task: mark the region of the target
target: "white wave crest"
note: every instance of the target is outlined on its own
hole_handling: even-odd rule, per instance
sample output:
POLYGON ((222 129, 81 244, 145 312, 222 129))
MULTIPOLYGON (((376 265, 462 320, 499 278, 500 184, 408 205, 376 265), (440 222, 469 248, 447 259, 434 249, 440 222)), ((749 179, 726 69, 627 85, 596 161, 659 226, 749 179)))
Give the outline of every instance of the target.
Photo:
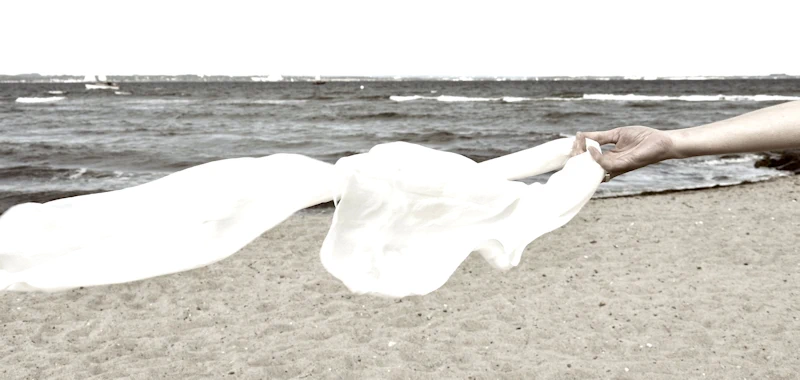
POLYGON ((306 100, 257 100, 252 103, 259 104, 281 105, 293 105, 302 104, 306 102, 306 100))
POLYGON ((506 97, 498 98, 472 97, 444 95, 436 96, 422 96, 418 95, 406 96, 398 96, 394 95, 389 97, 390 100, 398 102, 403 102, 417 100, 433 100, 443 102, 479 102, 502 101, 512 102, 526 100, 527 98, 506 97))
POLYGON ((48 94, 55 95, 60 95, 64 94, 64 91, 52 90, 53 91, 48 91, 48 94))
POLYGON ((57 96, 53 97, 20 97, 16 98, 16 103, 26 103, 30 104, 39 103, 50 103, 59 101, 65 99, 65 97, 60 97, 57 96))
POLYGON ((121 95, 125 96, 126 95, 131 95, 131 93, 130 92, 122 91, 115 91, 114 93, 117 95, 121 95))
POLYGON ((582 97, 549 97, 533 98, 506 96, 497 98, 454 96, 450 95, 430 96, 413 95, 407 96, 400 96, 396 95, 390 96, 390 100, 398 102, 402 102, 420 100, 432 100, 444 102, 480 102, 499 101, 511 103, 513 102, 534 101, 572 101, 585 100, 608 101, 677 101, 700 102, 727 101, 753 101, 757 102, 776 101, 787 101, 800 100, 800 96, 774 95, 682 95, 675 96, 667 95, 610 94, 583 94, 582 97))
POLYGON ((420 96, 416 95, 410 96, 396 96, 394 95, 389 97, 390 100, 398 102, 402 102, 415 100, 427 98, 420 96))
POLYGON ((763 95, 741 96, 737 96, 734 95, 730 96, 726 96, 724 100, 745 101, 787 101, 800 100, 800 96, 794 96, 772 95, 763 95))
POLYGON ((248 106, 257 105, 298 105, 303 104, 308 101, 304 99, 233 99, 229 100, 225 99, 226 100, 222 100, 217 104, 226 105, 248 106))
POLYGON ((76 171, 76 172, 70 175, 69 178, 70 179, 72 180, 80 178, 81 176, 87 172, 87 168, 81 168, 77 170, 76 171))
POLYGON ((655 95, 647 95, 627 94, 623 95, 617 94, 584 94, 582 99, 587 100, 612 101, 688 101, 692 102, 715 101, 783 101, 800 100, 800 96, 768 95, 683 95, 677 96, 655 95))
POLYGON ((447 102, 477 102, 496 101, 501 99, 499 98, 492 98, 474 97, 452 96, 445 95, 441 95, 441 96, 434 98, 438 101, 447 102))
POLYGON ((521 102, 526 101, 531 99, 529 98, 523 97, 518 97, 504 96, 501 101, 511 103, 517 102, 521 102))
POLYGON ((713 166, 724 165, 734 163, 743 163, 754 162, 762 158, 758 155, 752 154, 746 154, 737 157, 723 158, 722 157, 714 159, 706 160, 702 162, 705 165, 713 166))

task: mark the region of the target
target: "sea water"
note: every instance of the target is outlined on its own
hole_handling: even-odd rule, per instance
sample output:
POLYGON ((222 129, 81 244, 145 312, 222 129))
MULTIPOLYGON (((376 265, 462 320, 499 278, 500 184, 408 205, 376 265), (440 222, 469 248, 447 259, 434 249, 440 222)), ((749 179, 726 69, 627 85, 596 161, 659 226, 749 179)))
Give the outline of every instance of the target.
MULTIPOLYGON (((685 80, 637 80, 505 81, 375 80, 366 78, 315 85, 308 82, 121 82, 119 91, 86 90, 82 83, 0 83, 0 213, 15 203, 48 200, 66 196, 119 189, 151 181, 187 167, 224 158, 268 155, 281 152, 298 153, 332 163, 342 157, 363 152, 377 144, 400 140, 461 154, 480 162, 583 131, 603 130, 626 125, 643 125, 666 130, 690 127, 720 120, 782 102, 800 99, 800 79, 685 80)), ((754 169, 755 154, 711 156, 664 162, 617 177, 599 187, 596 197, 732 184, 769 178, 783 174, 772 169, 754 169)), ((546 181, 547 176, 539 176, 525 181, 546 181)))

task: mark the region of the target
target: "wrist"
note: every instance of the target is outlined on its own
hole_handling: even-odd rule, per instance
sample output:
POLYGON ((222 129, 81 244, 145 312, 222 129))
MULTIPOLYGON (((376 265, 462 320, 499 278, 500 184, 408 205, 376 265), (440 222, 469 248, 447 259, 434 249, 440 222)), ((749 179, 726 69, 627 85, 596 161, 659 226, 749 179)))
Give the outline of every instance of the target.
POLYGON ((667 150, 665 159, 677 159, 690 157, 691 156, 685 142, 688 141, 688 127, 687 129, 669 130, 664 132, 670 141, 670 148, 667 150))

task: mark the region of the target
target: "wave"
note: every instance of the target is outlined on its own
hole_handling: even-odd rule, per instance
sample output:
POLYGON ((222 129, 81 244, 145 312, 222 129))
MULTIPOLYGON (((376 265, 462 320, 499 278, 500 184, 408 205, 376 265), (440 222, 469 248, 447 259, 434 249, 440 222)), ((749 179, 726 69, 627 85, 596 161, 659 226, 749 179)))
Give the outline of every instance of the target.
POLYGON ((448 102, 480 102, 495 101, 499 100, 496 98, 472 97, 456 96, 442 95, 436 98, 437 101, 448 102))
MULTIPOLYGON (((542 115, 542 117, 549 120, 556 121, 581 117, 594 117, 603 116, 603 114, 598 112, 578 111, 573 112, 555 111, 551 111, 542 115)), ((574 137, 574 135, 571 135, 567 137, 574 137)))
POLYGON ((430 96, 413 95, 407 96, 391 95, 389 99, 396 102, 404 102, 418 100, 433 100, 443 102, 504 102, 511 103, 532 100, 531 98, 506 96, 502 97, 477 97, 455 96, 450 95, 430 96))
POLYGON ((435 97, 423 97, 418 95, 406 96, 401 96, 393 95, 389 97, 390 100, 398 102, 402 102, 415 100, 426 99, 426 98, 431 99, 435 99, 435 97))
POLYGON ((533 98, 508 96, 498 97, 472 97, 447 95, 433 96, 411 95, 405 96, 393 95, 388 98, 396 102, 404 102, 422 100, 431 100, 443 102, 499 102, 512 103, 530 101, 572 101, 583 100, 606 101, 648 102, 671 101, 705 102, 726 101, 741 101, 768 102, 800 100, 800 96, 776 95, 691 95, 649 95, 627 94, 587 94, 561 93, 554 96, 533 98))
POLYGON ((93 170, 83 167, 77 168, 62 168, 46 166, 24 165, 5 167, 0 168, 0 179, 9 180, 16 180, 33 179, 53 181, 58 180, 77 180, 85 177, 94 179, 111 178, 119 178, 125 173, 100 170, 93 170))
POLYGON ((88 169, 86 168, 78 168, 74 173, 70 174, 68 178, 71 180, 74 180, 79 178, 84 174, 86 173, 88 169))
POLYGON ((372 113, 344 114, 336 116, 315 113, 299 118, 309 121, 322 121, 329 122, 337 119, 357 121, 368 120, 389 120, 412 119, 422 119, 431 120, 439 118, 441 115, 426 113, 411 113, 389 112, 376 112, 372 113))
POLYGON ((40 103, 50 103, 57 102, 66 98, 62 96, 54 96, 52 97, 20 97, 16 98, 16 102, 19 103, 35 104, 40 103))
POLYGON ((233 100, 226 100, 217 104, 228 105, 243 107, 253 107, 267 105, 299 105, 303 104, 308 101, 304 99, 258 99, 254 100, 246 99, 237 99, 233 100))
POLYGON ((511 153, 516 150, 508 150, 508 144, 502 142, 514 141, 515 142, 524 141, 523 145, 529 144, 531 146, 551 140, 556 137, 556 134, 540 132, 528 132, 522 133, 510 131, 461 131, 457 132, 444 130, 425 130, 421 131, 412 131, 394 132, 385 137, 390 140, 403 141, 418 144, 428 145, 449 144, 456 143, 456 145, 447 145, 448 149, 453 148, 461 149, 455 153, 463 153, 473 159, 477 151, 485 155, 484 159, 498 157, 505 154, 511 153), (486 146, 479 142, 487 142, 486 146))
MULTIPOLYGON (((217 116, 216 112, 209 110, 193 112, 187 112, 179 115, 174 119, 200 119, 211 118, 217 116)), ((147 130, 149 129, 144 129, 147 130)))
POLYGON ((411 132, 413 131, 402 132, 396 133, 392 135, 392 138, 396 140, 414 143, 418 143, 433 144, 449 142, 461 139, 471 139, 471 137, 464 135, 448 131, 434 130, 436 131, 411 132))
POLYGON ((658 108, 662 106, 662 104, 657 102, 628 102, 626 105, 627 107, 636 108, 648 109, 653 108, 658 108))
POLYGON ((559 91, 561 92, 556 92, 552 94, 551 93, 551 98, 573 99, 582 99, 585 93, 573 91, 559 91))
POLYGON ((457 149, 452 152, 456 153, 466 157, 478 163, 513 153, 513 151, 492 147, 488 147, 484 148, 477 148, 457 149))
POLYGON ((317 155, 313 157, 321 160, 325 162, 334 163, 341 158, 359 154, 367 152, 365 151, 345 150, 343 151, 336 151, 317 155))
POLYGON ((288 100, 259 100, 253 101, 253 103, 258 104, 281 105, 297 105, 301 104, 306 103, 306 100, 298 99, 290 99, 288 100))
POLYGON ((522 97, 517 97, 505 96, 500 99, 504 102, 512 103, 517 102, 521 102, 531 100, 530 98, 522 97))
POLYGON ((733 163, 754 163, 762 157, 756 154, 746 154, 744 155, 724 155, 714 159, 710 159, 702 161, 702 165, 714 166, 725 165, 733 163))
POLYGON ((64 94, 64 91, 52 90, 53 91, 48 91, 48 94, 55 95, 60 95, 64 94))
POLYGON ((767 181, 780 177, 791 175, 787 173, 776 172, 771 174, 749 179, 732 179, 726 176, 721 176, 714 179, 718 182, 696 184, 694 185, 665 187, 657 187, 637 189, 631 189, 612 191, 606 190, 599 190, 592 197, 596 199, 625 197, 636 196, 644 196, 668 194, 685 191, 711 189, 741 185, 750 184, 767 181))
POLYGON ((800 100, 800 96, 770 95, 689 95, 672 96, 663 95, 611 94, 584 94, 582 99, 587 100, 612 101, 682 101, 697 102, 720 101, 754 101, 758 102, 767 101, 785 101, 800 100))
POLYGON ((353 120, 370 119, 387 119, 408 117, 413 115, 407 115, 395 112, 381 112, 379 113, 363 114, 347 116, 347 119, 353 120))
POLYGON ((189 104, 195 101, 188 99, 173 99, 175 98, 169 99, 161 98, 145 99, 139 98, 137 99, 131 99, 123 101, 129 104, 157 105, 180 104, 189 104))
POLYGON ((360 95, 362 96, 358 96, 355 98, 362 100, 381 100, 385 99, 385 95, 360 95))
POLYGON ((43 203, 58 199, 107 191, 111 189, 74 190, 65 190, 47 189, 37 190, 25 189, 27 190, 9 191, 3 191, 0 195, 0 216, 12 206, 17 204, 29 202, 43 203))

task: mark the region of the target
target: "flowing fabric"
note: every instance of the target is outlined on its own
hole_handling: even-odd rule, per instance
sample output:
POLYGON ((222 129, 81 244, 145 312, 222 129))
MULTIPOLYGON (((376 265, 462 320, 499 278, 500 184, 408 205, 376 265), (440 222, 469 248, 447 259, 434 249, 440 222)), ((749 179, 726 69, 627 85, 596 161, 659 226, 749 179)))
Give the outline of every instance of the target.
POLYGON ((240 158, 217 161, 189 168, 149 183, 117 191, 66 198, 41 204, 29 203, 14 206, 0 217, 0 290, 29 291, 52 291, 78 287, 127 282, 201 267, 226 258, 297 211, 332 199, 336 204, 332 225, 319 254, 325 268, 354 292, 395 297, 426 294, 441 287, 471 252, 478 252, 493 266, 503 270, 518 265, 523 249, 536 238, 567 223, 591 197, 602 179, 603 171, 587 153, 569 158, 573 139, 565 138, 479 164, 460 155, 400 142, 378 145, 366 153, 339 159, 336 166, 295 154, 277 154, 260 158, 240 158), (544 184, 526 184, 512 180, 561 169, 544 184))

